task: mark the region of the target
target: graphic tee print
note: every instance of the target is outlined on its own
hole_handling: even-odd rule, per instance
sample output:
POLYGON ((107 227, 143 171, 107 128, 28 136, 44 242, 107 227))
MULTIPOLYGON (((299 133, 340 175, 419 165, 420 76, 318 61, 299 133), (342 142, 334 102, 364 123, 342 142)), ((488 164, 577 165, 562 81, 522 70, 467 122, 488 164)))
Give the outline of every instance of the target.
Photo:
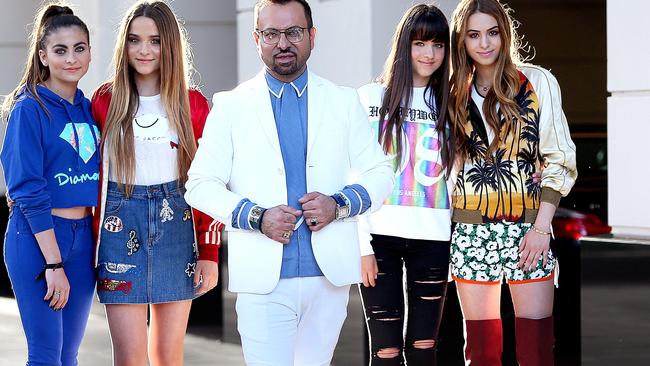
MULTIPOLYGON (((442 142, 436 130, 437 118, 437 113, 429 110, 424 101, 424 88, 414 88, 412 107, 401 112, 405 117, 402 127, 401 135, 403 152, 401 162, 398 164, 395 152, 396 140, 395 138, 389 151, 396 176, 395 188, 391 195, 385 200, 384 205, 395 205, 419 207, 448 209, 450 205, 445 177, 445 170, 442 164, 441 155, 442 142)), ((379 106, 370 106, 368 112, 370 121, 377 135, 380 135, 379 122, 379 106)))
MULTIPOLYGON (((178 178, 177 158, 178 144, 178 137, 171 127, 159 95, 147 97, 140 96, 138 108, 132 120, 136 164, 135 185, 154 185, 173 181, 178 178)), ((111 174, 111 180, 116 181, 117 177, 111 174)))
POLYGON ((82 160, 86 163, 90 160, 97 150, 97 145, 100 140, 100 132, 96 126, 92 126, 94 130, 95 138, 93 138, 93 132, 89 129, 92 127, 86 123, 67 123, 60 134, 59 137, 69 143, 75 151, 77 151, 82 160), (75 129, 77 136, 75 139, 75 129), (77 146, 77 138, 78 140, 78 146, 77 146))

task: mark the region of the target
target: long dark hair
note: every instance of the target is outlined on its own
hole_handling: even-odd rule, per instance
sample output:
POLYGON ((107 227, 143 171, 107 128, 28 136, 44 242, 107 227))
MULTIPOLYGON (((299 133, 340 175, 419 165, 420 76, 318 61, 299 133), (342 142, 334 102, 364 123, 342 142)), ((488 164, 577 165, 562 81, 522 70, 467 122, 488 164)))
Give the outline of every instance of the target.
POLYGON ((76 16, 71 8, 62 4, 51 4, 42 7, 37 14, 35 18, 34 25, 31 35, 29 52, 24 73, 20 81, 17 86, 5 99, 1 110, 3 118, 7 118, 13 106, 18 95, 25 89, 29 90, 31 95, 47 113, 47 110, 37 93, 36 86, 49 79, 50 75, 50 71, 48 67, 43 65, 39 57, 39 50, 45 51, 49 35, 61 28, 73 27, 74 26, 78 27, 84 32, 90 44, 88 27, 80 18, 76 16))
POLYGON ((443 13, 434 5, 420 4, 412 7, 405 13, 397 26, 393 37, 391 50, 385 64, 383 73, 378 80, 385 87, 385 91, 380 110, 380 121, 387 121, 381 125, 379 139, 386 154, 390 151, 394 139, 396 144, 395 151, 398 164, 402 161, 402 141, 401 137, 402 125, 405 117, 402 112, 410 108, 413 95, 413 74, 411 56, 411 44, 413 40, 419 40, 426 41, 431 40, 444 44, 444 58, 442 64, 430 77, 425 89, 425 103, 431 110, 436 112, 438 117, 436 129, 443 142, 441 153, 443 166, 447 166, 447 175, 452 170, 455 148, 455 144, 447 124, 447 107, 449 96, 449 28, 447 20, 443 13))

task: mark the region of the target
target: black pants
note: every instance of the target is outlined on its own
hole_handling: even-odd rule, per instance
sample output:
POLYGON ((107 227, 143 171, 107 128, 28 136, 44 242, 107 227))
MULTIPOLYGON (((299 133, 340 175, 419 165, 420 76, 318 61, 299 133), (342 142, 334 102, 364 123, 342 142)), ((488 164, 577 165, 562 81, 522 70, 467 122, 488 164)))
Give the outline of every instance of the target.
POLYGON ((365 315, 370 335, 371 365, 404 365, 404 359, 409 366, 428 365, 435 365, 438 333, 446 294, 449 264, 450 243, 446 241, 435 241, 417 240, 373 234, 372 245, 378 265, 378 276, 375 287, 360 286, 360 291, 363 299, 365 315), (377 351, 389 348, 398 348, 401 354, 395 358, 378 358, 377 351), (435 340, 434 347, 423 349, 414 347, 415 341, 435 340), (406 284, 407 311, 405 315, 403 269, 406 269, 406 284), (408 319, 404 333, 404 318, 408 319))

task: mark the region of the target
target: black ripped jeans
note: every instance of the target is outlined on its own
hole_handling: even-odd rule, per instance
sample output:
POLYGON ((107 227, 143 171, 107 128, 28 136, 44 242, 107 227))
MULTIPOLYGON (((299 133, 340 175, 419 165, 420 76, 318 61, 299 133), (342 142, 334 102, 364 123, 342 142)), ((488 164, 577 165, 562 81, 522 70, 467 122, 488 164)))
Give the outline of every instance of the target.
POLYGON ((361 284, 360 291, 363 299, 364 309, 370 337, 371 365, 375 366, 386 365, 404 365, 405 359, 409 366, 436 365, 436 351, 438 343, 438 333, 446 294, 449 265, 450 242, 407 239, 393 236, 373 235, 372 244, 379 270, 376 286, 367 288, 361 284), (399 356, 392 358, 380 358, 377 354, 380 350, 394 348, 400 350, 399 356), (414 342, 433 340, 435 345, 430 348, 416 348, 414 342), (404 289, 403 273, 406 269, 406 289, 404 289), (405 315, 404 291, 407 299, 407 312, 405 315), (404 318, 408 319, 404 333, 404 318))

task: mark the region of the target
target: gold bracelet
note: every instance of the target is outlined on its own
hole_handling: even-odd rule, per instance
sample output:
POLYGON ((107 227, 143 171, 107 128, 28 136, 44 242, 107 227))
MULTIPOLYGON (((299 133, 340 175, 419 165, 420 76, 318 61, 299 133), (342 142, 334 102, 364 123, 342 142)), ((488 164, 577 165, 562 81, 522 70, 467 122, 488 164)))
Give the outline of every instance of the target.
POLYGON ((550 231, 548 232, 543 231, 539 229, 534 225, 532 225, 532 227, 533 231, 539 234, 544 235, 549 235, 551 234, 550 231))

